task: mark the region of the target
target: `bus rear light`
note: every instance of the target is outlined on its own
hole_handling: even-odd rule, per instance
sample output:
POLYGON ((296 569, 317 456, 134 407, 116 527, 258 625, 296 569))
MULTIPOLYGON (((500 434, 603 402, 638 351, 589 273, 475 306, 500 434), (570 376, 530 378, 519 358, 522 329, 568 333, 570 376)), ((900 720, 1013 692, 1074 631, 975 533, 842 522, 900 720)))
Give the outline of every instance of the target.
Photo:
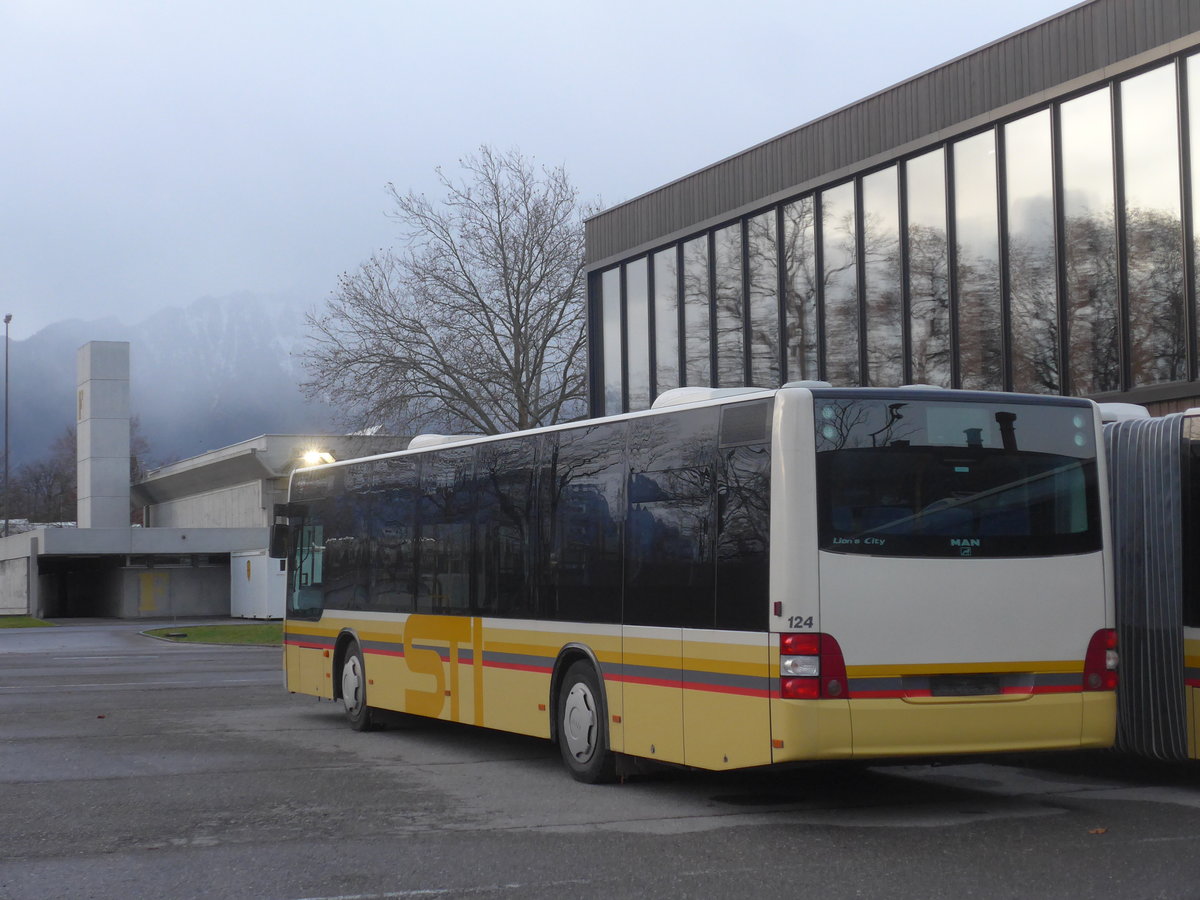
POLYGON ((838 643, 831 635, 818 633, 780 634, 780 697, 787 699, 849 698, 843 654, 838 643))
POLYGON ((780 635, 780 653, 787 656, 808 655, 815 656, 820 653, 820 643, 821 635, 817 633, 785 633, 780 635))
POLYGON ((1096 632, 1091 639, 1085 659, 1082 687, 1084 691, 1112 691, 1118 687, 1118 672, 1117 636, 1115 629, 1103 629, 1096 632))

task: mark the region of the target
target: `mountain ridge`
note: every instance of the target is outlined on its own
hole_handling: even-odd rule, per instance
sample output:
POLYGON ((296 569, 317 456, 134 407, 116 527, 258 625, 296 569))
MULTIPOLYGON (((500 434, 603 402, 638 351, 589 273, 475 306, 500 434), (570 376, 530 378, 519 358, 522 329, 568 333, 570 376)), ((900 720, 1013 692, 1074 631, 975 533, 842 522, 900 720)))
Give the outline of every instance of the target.
POLYGON ((299 359, 307 333, 304 313, 317 304, 292 296, 242 292, 219 297, 203 297, 184 306, 162 309, 129 326, 112 315, 92 320, 73 318, 50 324, 25 340, 10 342, 9 441, 12 469, 48 456, 52 442, 75 422, 76 351, 90 340, 129 341, 131 412, 137 418, 155 464, 181 459, 267 433, 325 433, 335 430, 335 410, 326 403, 307 399, 298 385, 306 377, 299 359))

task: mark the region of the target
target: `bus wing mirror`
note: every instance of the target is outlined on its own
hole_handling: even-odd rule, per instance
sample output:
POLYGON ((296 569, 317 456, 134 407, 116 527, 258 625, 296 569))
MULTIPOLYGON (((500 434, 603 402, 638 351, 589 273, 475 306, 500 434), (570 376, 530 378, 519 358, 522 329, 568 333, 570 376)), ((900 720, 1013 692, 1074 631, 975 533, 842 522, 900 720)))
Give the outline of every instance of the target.
POLYGON ((270 558, 279 559, 286 559, 288 555, 290 532, 290 526, 282 523, 276 523, 271 526, 268 554, 270 558))

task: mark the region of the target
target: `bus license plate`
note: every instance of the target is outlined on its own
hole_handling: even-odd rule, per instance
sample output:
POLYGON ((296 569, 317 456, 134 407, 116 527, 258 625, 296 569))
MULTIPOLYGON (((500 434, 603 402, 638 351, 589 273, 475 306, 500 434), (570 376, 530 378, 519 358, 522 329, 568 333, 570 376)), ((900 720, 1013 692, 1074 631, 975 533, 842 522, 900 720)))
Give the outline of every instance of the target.
POLYGON ((931 695, 937 697, 973 696, 1000 694, 1001 690, 998 676, 992 675, 943 675, 932 677, 930 681, 931 695))

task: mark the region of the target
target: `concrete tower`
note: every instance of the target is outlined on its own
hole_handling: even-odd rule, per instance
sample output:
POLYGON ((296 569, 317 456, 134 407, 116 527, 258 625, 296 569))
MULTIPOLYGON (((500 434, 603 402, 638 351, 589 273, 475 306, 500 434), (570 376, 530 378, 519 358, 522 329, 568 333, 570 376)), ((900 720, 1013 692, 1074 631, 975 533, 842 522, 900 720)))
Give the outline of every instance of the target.
POLYGON ((128 342, 92 341, 80 348, 77 354, 77 524, 79 528, 128 528, 130 522, 130 358, 128 342))

